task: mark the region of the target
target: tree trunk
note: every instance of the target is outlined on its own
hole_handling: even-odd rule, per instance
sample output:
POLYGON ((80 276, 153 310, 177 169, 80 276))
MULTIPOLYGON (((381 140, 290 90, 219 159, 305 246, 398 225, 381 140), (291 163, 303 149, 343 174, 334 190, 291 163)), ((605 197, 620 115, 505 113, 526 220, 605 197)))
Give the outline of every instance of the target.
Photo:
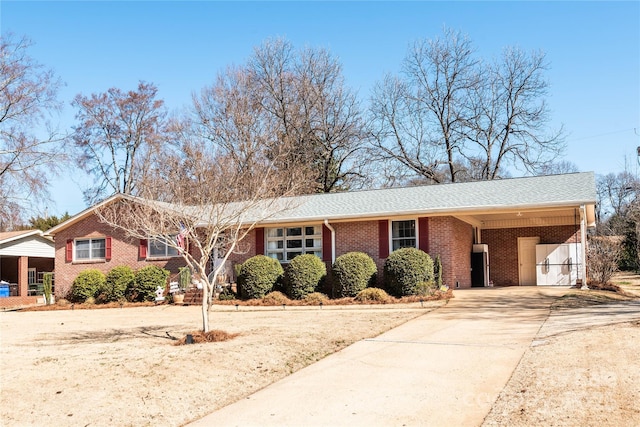
POLYGON ((205 276, 205 279, 200 278, 200 284, 201 282, 203 292, 201 308, 202 310, 203 332, 209 332, 209 328, 208 307, 208 301, 209 287, 205 276))

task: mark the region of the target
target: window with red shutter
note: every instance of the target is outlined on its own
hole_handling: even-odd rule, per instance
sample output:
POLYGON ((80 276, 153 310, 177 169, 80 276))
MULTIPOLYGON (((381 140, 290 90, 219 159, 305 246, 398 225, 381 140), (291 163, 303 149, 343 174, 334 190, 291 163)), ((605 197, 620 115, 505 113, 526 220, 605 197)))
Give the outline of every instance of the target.
POLYGON ((105 259, 106 261, 110 261, 111 260, 112 252, 112 238, 109 236, 105 238, 105 259))
POLYGON ((429 252, 429 217, 422 217, 418 219, 418 226, 419 240, 418 238, 419 249, 427 253, 429 252))
POLYGON ((322 252, 323 258, 322 256, 324 262, 331 262, 333 254, 332 241, 331 237, 332 235, 331 231, 326 225, 322 225, 322 252))
POLYGON ((65 254, 66 262, 72 262, 73 260, 73 241, 74 240, 70 239, 66 242, 65 254))
POLYGON ((148 243, 147 239, 140 239, 139 246, 139 258, 142 259, 146 259, 147 257, 147 251, 148 243))
POLYGON ((386 259, 389 254, 389 231, 388 220, 378 220, 379 226, 379 258, 382 259, 386 259))
POLYGON ((263 255, 265 254, 264 249, 264 228, 256 228, 255 231, 255 236, 256 240, 255 243, 256 255, 263 255))

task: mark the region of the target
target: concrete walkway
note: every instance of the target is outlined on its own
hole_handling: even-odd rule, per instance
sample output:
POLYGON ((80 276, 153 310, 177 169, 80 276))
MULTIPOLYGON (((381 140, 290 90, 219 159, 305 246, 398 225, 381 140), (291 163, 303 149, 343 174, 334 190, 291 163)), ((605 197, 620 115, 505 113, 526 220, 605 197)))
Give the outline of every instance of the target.
POLYGON ((192 424, 196 426, 473 426, 479 426, 549 314, 549 307, 553 300, 567 292, 567 288, 511 287, 507 288, 486 288, 455 291, 455 298, 445 306, 406 323, 373 339, 360 341, 263 389, 247 398, 219 410, 192 424))

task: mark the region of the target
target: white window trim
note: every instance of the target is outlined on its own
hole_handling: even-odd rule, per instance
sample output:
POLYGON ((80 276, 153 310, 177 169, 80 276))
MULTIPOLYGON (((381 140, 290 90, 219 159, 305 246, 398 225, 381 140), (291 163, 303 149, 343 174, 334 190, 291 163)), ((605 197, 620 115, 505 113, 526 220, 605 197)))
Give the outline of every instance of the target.
MULTIPOLYGON (((149 236, 147 240, 147 255, 146 259, 154 260, 161 259, 175 258, 181 256, 180 251, 173 247, 168 245, 165 241, 157 239, 158 237, 149 236), (151 248, 154 242, 164 245, 164 255, 151 255, 151 248), (169 248, 176 250, 176 254, 168 254, 169 248)), ((178 233, 169 235, 168 236, 169 239, 175 239, 178 233)))
POLYGON ((417 217, 415 218, 410 218, 388 219, 388 231, 389 253, 392 253, 394 251, 393 246, 393 222, 408 221, 414 221, 415 227, 415 248, 419 248, 419 222, 417 217))
POLYGON ((86 262, 99 262, 106 261, 106 237, 88 237, 86 238, 78 238, 74 239, 73 246, 73 256, 72 258, 73 262, 77 262, 81 263, 86 262), (92 257, 92 245, 93 241, 97 241, 98 240, 103 240, 105 248, 105 257, 92 257), (86 241, 89 241, 89 258, 77 258, 77 241, 86 241))
POLYGON ((265 227, 264 232, 264 255, 268 257, 270 253, 282 253, 283 259, 278 261, 284 265, 292 261, 286 258, 287 251, 286 244, 287 240, 302 240, 302 248, 291 248, 288 252, 300 252, 303 254, 314 254, 319 251, 320 255, 319 258, 322 259, 323 253, 323 223, 313 223, 311 224, 278 226, 272 227, 265 227), (289 228, 302 228, 303 232, 301 236, 287 236, 286 231, 289 228), (320 245, 309 248, 305 245, 305 239, 320 239, 320 245), (269 230, 273 229, 283 229, 283 237, 269 237, 269 230), (283 241, 283 248, 269 250, 269 242, 273 242, 275 241, 283 241), (306 227, 317 227, 320 231, 316 234, 310 235, 306 235, 305 230, 306 227))

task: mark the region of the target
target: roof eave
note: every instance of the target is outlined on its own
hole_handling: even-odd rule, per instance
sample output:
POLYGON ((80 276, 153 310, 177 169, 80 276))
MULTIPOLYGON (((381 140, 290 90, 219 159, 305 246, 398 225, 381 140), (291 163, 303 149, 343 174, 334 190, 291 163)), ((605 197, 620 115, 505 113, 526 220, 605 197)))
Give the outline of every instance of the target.
POLYGON ((421 209, 398 211, 382 211, 363 214, 337 215, 322 215, 306 217, 284 218, 274 218, 260 222, 260 224, 276 224, 281 223, 312 222, 328 220, 331 221, 337 221, 380 218, 393 216, 395 217, 417 215, 444 215, 449 214, 454 215, 464 213, 474 213, 500 211, 512 211, 538 209, 567 208, 576 208, 582 205, 596 205, 594 200, 577 200, 573 201, 567 201, 539 204, 504 205, 494 206, 474 206, 457 208, 425 209, 421 209))
POLYGON ((48 230, 43 234, 46 236, 54 236, 59 232, 80 221, 94 213, 98 209, 111 203, 122 198, 125 198, 126 196, 122 194, 116 194, 90 207, 73 216, 67 220, 55 226, 48 230))

